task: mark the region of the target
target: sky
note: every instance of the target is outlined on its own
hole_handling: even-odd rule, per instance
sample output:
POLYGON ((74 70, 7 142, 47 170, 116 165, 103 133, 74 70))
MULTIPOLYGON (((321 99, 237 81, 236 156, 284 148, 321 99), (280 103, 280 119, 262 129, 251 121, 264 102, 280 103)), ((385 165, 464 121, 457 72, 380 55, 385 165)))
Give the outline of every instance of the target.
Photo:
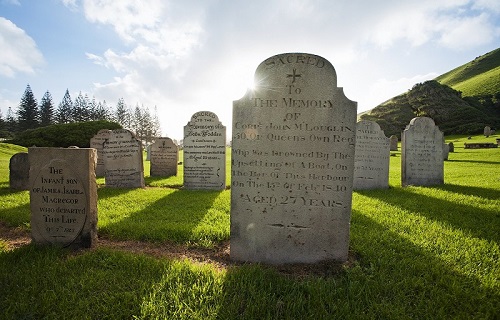
POLYGON ((183 128, 197 111, 213 111, 228 129, 228 141, 231 133, 232 102, 241 98, 253 82, 254 72, 260 63, 273 55, 289 52, 301 52, 319 55, 331 62, 337 73, 338 85, 349 99, 358 102, 358 113, 371 109, 383 102, 410 89, 413 85, 436 77, 500 46, 500 1, 494 0, 164 0, 0 0, 0 108, 4 119, 10 106, 15 112, 28 83, 39 102, 47 90, 51 93, 56 109, 68 88, 73 101, 80 92, 115 107, 121 97, 132 109, 137 105, 147 107, 153 114, 155 106, 162 126, 162 135, 179 140, 183 137, 183 128))

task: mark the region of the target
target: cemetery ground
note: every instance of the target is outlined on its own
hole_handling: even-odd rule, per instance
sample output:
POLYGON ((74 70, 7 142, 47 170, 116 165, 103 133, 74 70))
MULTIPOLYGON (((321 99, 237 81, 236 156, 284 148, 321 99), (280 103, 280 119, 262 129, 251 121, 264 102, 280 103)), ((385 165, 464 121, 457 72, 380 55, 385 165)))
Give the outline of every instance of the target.
MULTIPOLYGON (((350 257, 346 263, 325 262, 312 265, 271 266, 230 262, 229 256, 229 221, 230 191, 190 191, 182 189, 182 165, 176 178, 146 177, 146 189, 124 189, 104 188, 104 179, 98 178, 99 241, 95 249, 75 251, 35 246, 29 243, 29 195, 27 191, 14 192, 9 189, 8 166, 10 157, 25 148, 0 143, 0 319, 162 319, 378 319, 499 319, 500 312, 500 149, 464 149, 465 136, 446 137, 446 142, 455 142, 455 151, 445 163, 445 184, 433 187, 400 187, 400 152, 391 152, 389 190, 354 191, 351 224, 350 257)), ((487 138, 475 135, 471 141, 495 142, 499 135, 487 138)), ((149 173, 149 163, 145 161, 145 174, 149 173)), ((230 187, 230 173, 227 178, 230 187)))

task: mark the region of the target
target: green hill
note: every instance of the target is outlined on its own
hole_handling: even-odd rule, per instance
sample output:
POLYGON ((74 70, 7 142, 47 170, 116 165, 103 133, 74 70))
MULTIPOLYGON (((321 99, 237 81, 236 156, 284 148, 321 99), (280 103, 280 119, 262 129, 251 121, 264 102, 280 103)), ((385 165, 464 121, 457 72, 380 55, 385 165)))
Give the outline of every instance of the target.
POLYGON ((420 116, 431 117, 445 134, 469 134, 480 133, 486 125, 495 128, 500 127, 500 48, 477 58, 438 77, 434 80, 428 81, 414 85, 412 89, 381 104, 368 112, 359 115, 359 119, 376 121, 384 131, 387 136, 394 135, 400 136, 401 132, 413 117, 420 116))

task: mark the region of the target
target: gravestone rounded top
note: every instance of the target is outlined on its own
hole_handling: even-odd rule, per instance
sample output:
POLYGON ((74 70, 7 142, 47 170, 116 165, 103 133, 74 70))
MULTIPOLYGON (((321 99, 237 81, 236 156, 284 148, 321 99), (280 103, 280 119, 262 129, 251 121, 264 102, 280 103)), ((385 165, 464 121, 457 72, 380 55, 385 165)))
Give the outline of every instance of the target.
POLYGON ((273 56, 265 60, 257 67, 254 78, 255 88, 261 90, 266 89, 272 92, 283 86, 283 72, 287 71, 286 77, 292 84, 299 80, 306 79, 307 83, 303 88, 313 88, 317 92, 319 87, 315 86, 318 85, 326 89, 331 88, 336 88, 337 84, 337 78, 335 70, 332 64, 326 59, 317 55, 305 53, 286 53, 273 56))
POLYGON ((361 128, 366 131, 367 130, 371 132, 367 132, 384 138, 387 139, 379 124, 374 121, 366 120, 362 120, 358 122, 357 123, 358 128, 361 128))
POLYGON ((434 127, 435 125, 435 123, 433 119, 428 117, 415 117, 410 121, 410 125, 412 126, 425 127, 434 127))
POLYGON ((193 114, 189 123, 188 124, 196 122, 199 118, 203 119, 203 121, 218 122, 219 122, 218 116, 213 112, 209 111, 200 111, 193 114))

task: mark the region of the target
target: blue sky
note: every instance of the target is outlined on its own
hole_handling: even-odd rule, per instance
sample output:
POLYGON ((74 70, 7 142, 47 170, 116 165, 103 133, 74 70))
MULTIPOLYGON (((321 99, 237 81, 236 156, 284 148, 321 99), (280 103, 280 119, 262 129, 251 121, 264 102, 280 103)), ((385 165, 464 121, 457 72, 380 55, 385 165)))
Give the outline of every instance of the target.
POLYGON ((183 127, 196 111, 213 111, 231 132, 232 100, 238 100, 252 83, 255 70, 259 63, 272 55, 288 52, 305 52, 319 55, 329 60, 337 70, 338 82, 348 98, 358 102, 358 113, 370 109, 382 102, 409 89, 416 83, 431 79, 500 46, 500 0, 396 0, 392 1, 350 0, 147 0, 0 0, 0 108, 5 118, 9 105, 15 111, 28 83, 39 101, 48 89, 57 108, 67 88, 73 99, 81 92, 114 107, 121 96, 132 109, 137 104, 158 109, 163 135, 182 140, 183 127))

